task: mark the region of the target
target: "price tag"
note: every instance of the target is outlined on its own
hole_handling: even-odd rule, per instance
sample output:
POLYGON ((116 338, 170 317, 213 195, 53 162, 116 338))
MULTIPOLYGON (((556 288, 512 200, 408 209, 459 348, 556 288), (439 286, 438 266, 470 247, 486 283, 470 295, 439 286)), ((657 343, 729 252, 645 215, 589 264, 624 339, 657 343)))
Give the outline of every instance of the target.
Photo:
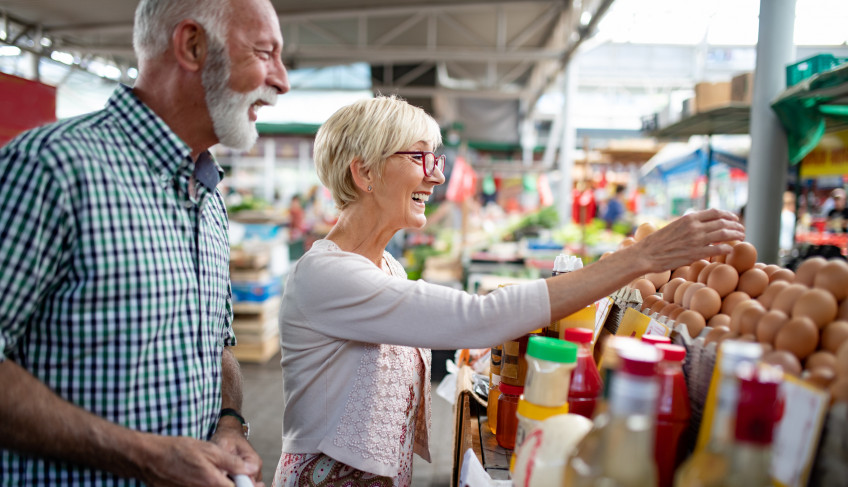
POLYGON ((669 336, 671 332, 671 328, 667 325, 660 322, 655 319, 650 319, 649 323, 644 334, 650 335, 654 335, 669 336))
POLYGON ((647 329, 651 319, 640 312, 628 307, 625 311, 618 329, 616 333, 617 336, 627 336, 640 339, 647 329))
POLYGON ((807 486, 821 432, 829 404, 829 394, 792 376, 786 375, 780 387, 780 393, 785 402, 783 415, 776 427, 773 444, 771 472, 777 486, 798 487, 807 486))

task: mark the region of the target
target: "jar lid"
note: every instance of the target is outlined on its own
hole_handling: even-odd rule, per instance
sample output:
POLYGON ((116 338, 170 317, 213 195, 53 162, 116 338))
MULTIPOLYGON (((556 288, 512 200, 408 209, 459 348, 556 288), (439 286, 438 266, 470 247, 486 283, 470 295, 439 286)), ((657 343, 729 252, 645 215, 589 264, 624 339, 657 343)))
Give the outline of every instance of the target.
POLYGON ((575 327, 573 328, 567 328, 564 332, 564 338, 566 341, 578 343, 591 343, 593 336, 593 331, 586 328, 575 327))
POLYGON ((524 387, 522 386, 516 386, 508 384, 501 382, 498 386, 500 392, 510 395, 517 396, 523 395, 524 387))
POLYGON ((577 345, 557 338, 547 337, 533 336, 529 338, 527 351, 527 355, 538 359, 562 363, 576 363, 577 355, 577 345))
POLYGON ((541 421, 553 416, 558 415, 567 414, 569 410, 569 406, 567 402, 561 406, 555 407, 548 407, 537 405, 526 400, 522 396, 518 403, 517 414, 529 419, 534 420, 541 421))
POLYGON ((642 336, 641 339, 644 342, 649 343, 653 345, 662 344, 670 344, 672 340, 668 337, 660 335, 652 335, 648 334, 642 336))
POLYGON ((656 367, 661 357, 660 351, 656 347, 643 342, 633 340, 632 345, 619 350, 619 356, 621 360, 621 365, 620 370, 625 373, 638 376, 647 377, 653 377, 656 373, 656 367))
POLYGON ((679 345, 660 343, 655 345, 658 350, 663 354, 663 360, 668 361, 679 362, 684 360, 686 355, 686 351, 685 347, 679 345))

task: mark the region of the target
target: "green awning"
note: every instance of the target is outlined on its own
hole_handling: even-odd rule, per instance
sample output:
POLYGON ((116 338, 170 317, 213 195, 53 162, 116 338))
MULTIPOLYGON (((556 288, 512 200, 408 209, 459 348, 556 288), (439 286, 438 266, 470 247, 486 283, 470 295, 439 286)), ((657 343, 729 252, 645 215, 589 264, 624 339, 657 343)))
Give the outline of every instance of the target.
POLYGON ((788 89, 772 103, 772 108, 786 131, 790 164, 797 164, 816 147, 824 134, 848 128, 848 62, 830 70, 819 73, 788 89))

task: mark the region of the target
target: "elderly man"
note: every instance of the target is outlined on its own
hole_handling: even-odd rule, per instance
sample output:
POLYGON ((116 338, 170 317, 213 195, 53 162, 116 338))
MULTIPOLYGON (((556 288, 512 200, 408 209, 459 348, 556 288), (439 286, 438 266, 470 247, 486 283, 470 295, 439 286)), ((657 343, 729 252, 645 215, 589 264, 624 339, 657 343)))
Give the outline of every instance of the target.
POLYGON ((134 88, 120 86, 102 111, 32 130, 0 149, 0 418, 0 485, 31 486, 169 485, 210 487, 233 485, 227 477, 245 473, 261 486, 260 459, 247 441, 241 407, 241 379, 237 361, 227 347, 235 344, 229 287, 227 222, 223 200, 215 188, 222 172, 206 149, 217 143, 244 150, 256 142, 256 110, 290 89, 281 57, 282 38, 277 17, 268 0, 141 0, 136 13, 134 42, 141 72, 134 88))

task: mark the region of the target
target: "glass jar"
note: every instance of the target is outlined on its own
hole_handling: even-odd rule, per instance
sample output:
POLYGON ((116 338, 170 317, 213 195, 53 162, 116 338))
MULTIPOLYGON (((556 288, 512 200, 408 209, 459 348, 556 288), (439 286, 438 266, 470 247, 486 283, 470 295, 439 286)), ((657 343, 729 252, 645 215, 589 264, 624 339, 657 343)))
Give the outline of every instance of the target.
POLYGON ((517 411, 519 400, 525 388, 502 383, 501 382, 497 410, 496 442, 503 448, 512 450, 515 446, 516 436, 518 426, 517 411))
POLYGON ((576 366, 577 348, 576 344, 553 338, 535 336, 530 337, 526 356, 527 366, 525 385, 525 399, 534 405, 553 408, 560 407, 567 403, 568 397, 571 372, 576 366))

